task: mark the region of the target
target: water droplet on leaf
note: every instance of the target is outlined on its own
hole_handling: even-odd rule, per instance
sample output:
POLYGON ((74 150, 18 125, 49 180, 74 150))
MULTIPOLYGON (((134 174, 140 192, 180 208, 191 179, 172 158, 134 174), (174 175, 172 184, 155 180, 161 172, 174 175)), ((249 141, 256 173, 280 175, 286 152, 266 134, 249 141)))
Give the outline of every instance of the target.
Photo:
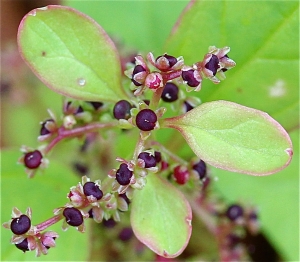
POLYGON ((79 78, 78 77, 77 82, 79 86, 84 86, 86 84, 86 80, 83 78, 79 78))

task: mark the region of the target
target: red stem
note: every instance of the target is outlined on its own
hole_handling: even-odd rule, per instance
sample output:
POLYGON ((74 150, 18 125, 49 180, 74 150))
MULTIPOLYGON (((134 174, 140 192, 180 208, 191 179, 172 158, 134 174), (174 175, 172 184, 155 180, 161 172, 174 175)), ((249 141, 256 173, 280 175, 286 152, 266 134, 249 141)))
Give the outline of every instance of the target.
POLYGON ((58 134, 48 145, 45 150, 45 153, 47 153, 59 142, 63 139, 77 136, 82 135, 85 133, 95 131, 98 129, 114 127, 118 125, 118 122, 113 122, 109 123, 92 123, 85 126, 80 127, 72 129, 65 129, 63 126, 59 128, 57 132, 58 134))
POLYGON ((53 217, 52 217, 49 219, 37 225, 36 226, 36 227, 38 230, 40 232, 44 230, 50 226, 56 223, 62 219, 64 217, 61 215, 57 215, 53 217))
POLYGON ((166 73, 163 74, 164 83, 165 82, 166 82, 174 79, 180 77, 181 73, 181 69, 180 69, 166 73))

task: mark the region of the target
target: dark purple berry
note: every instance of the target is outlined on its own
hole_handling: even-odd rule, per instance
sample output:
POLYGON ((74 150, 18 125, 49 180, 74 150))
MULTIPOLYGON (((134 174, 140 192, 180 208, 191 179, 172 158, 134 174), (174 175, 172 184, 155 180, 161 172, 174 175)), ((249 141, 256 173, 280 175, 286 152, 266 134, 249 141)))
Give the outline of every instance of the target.
POLYGON ((66 222, 70 225, 76 227, 80 226, 83 222, 83 217, 80 211, 77 209, 73 207, 69 207, 71 208, 65 208, 63 212, 64 217, 66 218, 66 222))
POLYGON ((51 131, 46 128, 46 124, 50 122, 54 122, 54 120, 52 119, 47 119, 49 120, 45 120, 41 125, 40 135, 46 135, 51 133, 51 131))
POLYGON ((115 227, 116 223, 117 224, 115 220, 111 218, 107 220, 103 219, 102 224, 103 222, 103 226, 107 228, 111 228, 115 227))
POLYGON ((248 215, 248 219, 253 220, 257 220, 258 218, 258 216, 256 212, 252 212, 248 215))
POLYGON ((115 105, 113 109, 113 114, 116 119, 129 119, 130 117, 130 111, 132 107, 130 103, 128 101, 124 100, 119 100, 115 105))
POLYGON ((184 102, 185 112, 187 112, 193 109, 194 108, 191 104, 186 101, 184 102))
POLYGON ((228 236, 226 237, 229 243, 229 245, 232 249, 233 248, 238 244, 241 242, 241 238, 235 234, 228 234, 230 235, 226 235, 228 236))
MULTIPOLYGON (((42 244, 48 249, 50 249, 50 246, 45 245, 42 241, 42 244)), ((57 237, 52 237, 53 240, 57 239, 55 238, 57 237)))
POLYGON ((24 252, 29 251, 28 242, 28 241, 26 237, 23 241, 17 244, 15 244, 16 247, 24 252))
POLYGON ((195 78, 194 73, 195 70, 194 69, 190 69, 186 71, 182 71, 182 75, 181 75, 183 80, 187 82, 187 86, 188 85, 191 87, 196 87, 201 83, 195 78))
POLYGON ((153 130, 156 124, 157 118, 155 112, 150 109, 143 109, 137 114, 136 119, 136 124, 139 129, 143 131, 149 131, 153 130))
POLYGON ((84 111, 81 105, 77 106, 74 102, 70 101, 69 101, 65 104, 64 109, 64 113, 67 114, 78 114, 83 112, 84 111))
POLYGON ((234 221, 239 218, 242 217, 244 212, 242 207, 239 205, 234 204, 234 205, 229 206, 226 212, 226 216, 232 221, 234 221))
POLYGON ((205 64, 205 68, 211 71, 212 71, 213 75, 215 76, 219 67, 219 58, 215 55, 213 53, 211 58, 210 61, 205 64))
POLYGON ((73 167, 75 171, 81 175, 87 175, 85 174, 89 173, 89 168, 84 164, 77 162, 73 164, 73 167))
POLYGON ((42 161, 43 156, 39 150, 34 150, 36 151, 29 152, 25 154, 24 159, 24 163, 27 168, 31 169, 35 169, 39 167, 42 161))
POLYGON ((156 165, 156 161, 155 156, 154 156, 147 152, 142 152, 138 155, 138 159, 142 159, 145 163, 145 168, 149 168, 157 166, 156 165))
POLYGON ((86 183, 85 183, 83 187, 84 193, 87 196, 92 196, 96 198, 98 200, 99 200, 103 197, 103 193, 100 189, 98 185, 97 185, 93 182, 88 182, 86 183))
POLYGON ((26 233, 30 228, 31 226, 31 222, 30 218, 26 215, 21 215, 20 217, 16 218, 13 219, 10 226, 12 232, 17 235, 21 235, 26 233))
POLYGON ((84 112, 84 110, 82 106, 79 106, 75 112, 75 114, 78 114, 84 112))
POLYGON ((133 230, 131 228, 127 227, 125 228, 123 228, 119 234, 119 239, 125 242, 130 240, 133 236, 133 230))
POLYGON ((95 110, 97 110, 103 106, 103 103, 101 102, 87 102, 89 103, 93 106, 95 110))
POLYGON ((160 152, 156 151, 155 150, 154 155, 155 159, 157 163, 161 162, 162 159, 161 154, 160 152))
POLYGON ((129 171, 127 164, 123 163, 122 163, 116 173, 116 179, 120 185, 128 185, 130 182, 131 176, 132 178, 133 173, 130 169, 129 171))
POLYGON ((128 205, 132 202, 130 200, 127 196, 126 193, 122 193, 124 194, 119 194, 119 197, 123 198, 126 202, 128 205))
POLYGON ((89 218, 93 218, 94 217, 93 213, 93 209, 92 208, 88 211, 89 217, 89 218))
POLYGON ((177 63, 177 59, 175 57, 165 54, 164 55, 157 57, 155 61, 158 69, 160 69, 162 71, 167 71, 171 69, 169 68, 171 68, 177 63), (167 66, 164 64, 160 64, 160 61, 163 56, 168 62, 168 66, 167 66))
POLYGON ((134 81, 134 76, 139 73, 144 72, 147 70, 141 65, 136 65, 134 68, 132 75, 132 79, 130 80, 135 84, 133 85, 140 86, 143 84, 141 83, 140 83, 135 80, 134 81))
POLYGON ((150 104, 150 100, 148 99, 146 99, 142 101, 146 102, 144 103, 149 106, 150 104))
POLYGON ((206 165, 204 161, 201 160, 192 166, 193 170, 195 170, 198 174, 200 179, 202 180, 206 175, 206 165))
POLYGON ((162 93, 161 97, 163 101, 168 102, 173 102, 177 100, 178 98, 178 94, 179 90, 177 86, 173 83, 169 83, 171 82, 167 83, 166 84, 162 93))
POLYGON ((183 166, 182 166, 179 165, 174 168, 174 172, 173 174, 175 179, 178 184, 182 185, 186 183, 188 181, 189 177, 189 173, 187 168, 183 166))

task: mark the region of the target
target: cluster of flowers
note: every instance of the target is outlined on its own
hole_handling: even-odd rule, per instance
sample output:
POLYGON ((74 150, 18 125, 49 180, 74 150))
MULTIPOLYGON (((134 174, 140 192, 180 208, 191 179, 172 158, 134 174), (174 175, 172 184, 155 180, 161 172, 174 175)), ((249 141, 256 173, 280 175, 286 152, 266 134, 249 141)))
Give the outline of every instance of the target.
MULTIPOLYGON (((98 223, 111 220, 116 221, 120 221, 119 211, 123 212, 128 210, 131 196, 134 188, 142 188, 146 182, 145 178, 148 172, 153 172, 164 171, 170 174, 169 179, 181 185, 187 183, 188 180, 196 180, 205 181, 207 177, 207 172, 205 163, 201 160, 196 163, 194 159, 186 166, 174 163, 171 165, 167 162, 163 160, 160 151, 142 151, 138 156, 136 163, 122 159, 118 159, 121 163, 118 169, 112 169, 107 178, 102 181, 98 180, 93 182, 86 176, 82 176, 82 182, 77 185, 72 187, 67 195, 69 202, 63 206, 54 210, 54 216, 47 220, 35 226, 31 224, 32 209, 28 208, 25 214, 16 208, 13 208, 11 221, 3 223, 4 227, 11 230, 13 234, 11 241, 17 248, 25 252, 35 250, 38 257, 42 254, 47 254, 50 247, 55 247, 55 240, 59 237, 58 233, 51 231, 42 232, 52 225, 63 219, 62 229, 67 230, 69 226, 75 227, 79 232, 85 232, 85 220, 91 218, 98 223)), ((41 155, 35 154, 39 157, 41 155)))
POLYGON ((235 66, 235 62, 228 57, 229 47, 222 48, 210 47, 208 52, 201 61, 189 66, 185 65, 182 57, 176 58, 167 54, 159 56, 155 59, 152 53, 148 54, 145 60, 141 55, 135 56, 135 64, 124 73, 130 78, 134 90, 132 100, 121 100, 112 106, 99 102, 91 102, 65 101, 63 108, 63 115, 60 120, 49 110, 50 118, 41 123, 40 135, 37 140, 48 143, 36 149, 22 147, 23 155, 18 161, 25 166, 28 177, 33 177, 36 171, 47 167, 48 161, 46 155, 57 143, 66 138, 83 136, 107 128, 131 129, 137 126, 140 136, 133 157, 129 161, 119 157, 115 159, 120 163, 118 167, 109 171, 105 179, 92 182, 87 176, 82 176, 82 182, 70 189, 68 196, 69 202, 62 207, 55 209, 53 217, 35 226, 31 226, 31 209, 24 214, 14 207, 11 220, 2 225, 10 230, 14 233, 11 242, 23 251, 36 250, 37 257, 41 254, 47 254, 49 248, 55 246, 55 241, 58 236, 56 232, 49 231, 43 232, 47 228, 63 219, 63 231, 72 226, 81 232, 85 231, 85 219, 91 218, 98 223, 109 220, 120 221, 119 211, 127 211, 134 190, 144 188, 148 174, 162 172, 169 174, 167 178, 179 185, 184 185, 189 182, 201 184, 203 190, 209 185, 210 179, 207 173, 206 165, 202 160, 195 158, 188 162, 173 154, 157 142, 150 140, 152 130, 159 128, 159 120, 167 109, 158 107, 159 100, 168 103, 179 101, 183 107, 183 112, 189 111, 199 103, 194 97, 186 98, 183 91, 178 87, 182 84, 186 86, 188 91, 201 89, 202 79, 207 78, 216 83, 225 78, 224 72, 235 66), (151 101, 144 99, 143 94, 148 90, 154 91, 151 101), (107 113, 112 119, 101 122, 101 117, 107 113))
POLYGON ((128 70, 125 73, 132 81, 137 88, 134 94, 139 95, 147 88, 155 90, 165 85, 166 80, 171 80, 177 78, 183 83, 188 86, 187 91, 191 91, 193 90, 197 91, 201 90, 202 79, 207 78, 215 83, 219 83, 221 78, 222 79, 226 78, 224 72, 235 66, 235 62, 226 55, 230 50, 229 46, 220 49, 213 46, 211 46, 208 53, 204 57, 202 61, 198 62, 191 66, 185 65, 183 57, 176 58, 167 54, 159 56, 155 59, 152 53, 148 53, 147 59, 150 64, 160 72, 150 70, 150 67, 142 56, 135 56, 135 67, 128 70))

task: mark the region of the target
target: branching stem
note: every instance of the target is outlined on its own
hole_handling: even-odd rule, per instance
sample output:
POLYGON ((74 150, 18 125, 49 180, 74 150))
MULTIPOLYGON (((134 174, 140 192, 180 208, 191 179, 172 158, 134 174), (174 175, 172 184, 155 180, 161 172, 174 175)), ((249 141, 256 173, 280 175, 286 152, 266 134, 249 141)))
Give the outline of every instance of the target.
POLYGON ((117 126, 119 123, 115 121, 107 123, 97 123, 99 122, 89 124, 81 127, 79 127, 72 129, 67 129, 63 127, 63 126, 58 129, 58 134, 48 145, 45 150, 45 153, 47 153, 58 143, 62 140, 66 138, 74 137, 82 135, 86 133, 95 131, 99 129, 110 128, 117 126))

